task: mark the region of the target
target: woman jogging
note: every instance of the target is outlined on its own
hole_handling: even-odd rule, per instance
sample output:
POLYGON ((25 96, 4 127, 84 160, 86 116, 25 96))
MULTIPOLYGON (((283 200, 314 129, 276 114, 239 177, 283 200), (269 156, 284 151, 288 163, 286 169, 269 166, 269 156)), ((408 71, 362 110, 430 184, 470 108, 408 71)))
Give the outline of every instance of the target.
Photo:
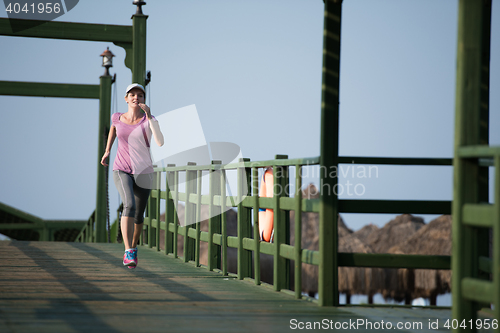
POLYGON ((123 209, 120 223, 125 251, 123 261, 124 265, 134 269, 137 265, 137 244, 143 229, 143 217, 149 195, 153 184, 153 170, 150 152, 150 144, 152 134, 157 145, 162 147, 164 139, 157 120, 151 114, 150 109, 145 103, 145 91, 142 85, 135 83, 128 86, 126 90, 125 100, 128 105, 128 111, 124 113, 116 113, 112 115, 112 123, 109 133, 105 152, 101 160, 101 165, 108 166, 107 159, 115 139, 118 138, 118 145, 117 152, 113 167, 113 178, 123 203, 123 209))

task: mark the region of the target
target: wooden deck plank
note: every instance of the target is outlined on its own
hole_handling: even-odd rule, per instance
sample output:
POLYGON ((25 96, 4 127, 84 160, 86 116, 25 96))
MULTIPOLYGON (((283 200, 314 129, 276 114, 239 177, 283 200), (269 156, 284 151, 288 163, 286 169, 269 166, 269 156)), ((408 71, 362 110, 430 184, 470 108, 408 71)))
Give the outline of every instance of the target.
MULTIPOLYGON (((322 308, 310 302, 295 299, 286 293, 275 292, 263 286, 256 286, 249 281, 241 281, 199 268, 150 249, 139 248, 139 267, 133 270, 122 266, 123 246, 115 244, 98 244, 2 241, 0 245, 1 264, 0 277, 0 332, 170 332, 288 332, 294 326, 316 322, 332 324, 351 323, 359 319, 372 322, 422 322, 422 328, 405 330, 390 329, 391 332, 437 332, 428 328, 428 322, 438 320, 441 324, 452 315, 450 310, 406 309, 356 307, 322 308)), ((358 330, 365 332, 384 332, 380 329, 368 329, 364 326, 358 330)), ((440 324, 440 330, 446 330, 440 324)))

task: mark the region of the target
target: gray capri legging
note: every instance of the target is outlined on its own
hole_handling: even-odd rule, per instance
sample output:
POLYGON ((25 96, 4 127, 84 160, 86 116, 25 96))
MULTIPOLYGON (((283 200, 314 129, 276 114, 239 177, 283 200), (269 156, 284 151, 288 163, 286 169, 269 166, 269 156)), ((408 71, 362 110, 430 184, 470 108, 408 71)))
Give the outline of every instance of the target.
MULTIPOLYGON (((144 219, 144 213, 151 189, 138 186, 134 175, 118 170, 113 170, 113 178, 123 203, 123 207, 122 216, 130 217, 134 217, 135 224, 142 224, 144 219)), ((154 175, 141 175, 141 177, 151 177, 154 175)))

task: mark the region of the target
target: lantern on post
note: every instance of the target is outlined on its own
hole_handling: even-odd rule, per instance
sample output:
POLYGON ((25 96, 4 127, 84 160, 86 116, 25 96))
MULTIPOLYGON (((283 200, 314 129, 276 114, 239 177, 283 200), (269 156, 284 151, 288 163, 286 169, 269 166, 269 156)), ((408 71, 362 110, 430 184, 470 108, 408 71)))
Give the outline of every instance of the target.
POLYGON ((113 66, 112 63, 112 59, 114 56, 114 55, 109 49, 109 47, 107 47, 107 51, 106 49, 100 56, 104 57, 103 58, 102 60, 103 60, 102 66, 105 67, 105 71, 104 75, 107 76, 109 76, 109 68, 113 66))
POLYGON ((133 5, 136 5, 137 7, 136 15, 143 15, 142 8, 143 5, 146 5, 146 2, 141 0, 134 0, 133 3, 133 5))

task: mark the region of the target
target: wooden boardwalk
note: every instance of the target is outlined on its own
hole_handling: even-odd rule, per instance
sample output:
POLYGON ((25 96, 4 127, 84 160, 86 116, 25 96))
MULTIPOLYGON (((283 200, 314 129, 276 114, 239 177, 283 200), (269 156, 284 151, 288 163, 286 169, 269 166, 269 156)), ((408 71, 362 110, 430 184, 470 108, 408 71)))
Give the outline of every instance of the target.
POLYGON ((440 330, 449 331, 442 326, 451 316, 451 310, 353 307, 322 308, 311 302, 295 299, 287 293, 274 292, 268 287, 256 286, 250 281, 239 281, 234 278, 221 275, 146 248, 139 248, 139 267, 133 270, 123 267, 121 262, 123 252, 122 245, 114 244, 2 241, 0 245, 0 332, 83 332, 87 333, 106 332, 282 332, 297 331, 319 322, 325 330, 343 325, 345 330, 364 332, 437 332, 429 327, 429 323, 438 321, 440 330), (396 328, 398 323, 414 328, 400 330, 396 328), (382 329, 382 325, 387 328, 389 322, 393 329, 382 329))

